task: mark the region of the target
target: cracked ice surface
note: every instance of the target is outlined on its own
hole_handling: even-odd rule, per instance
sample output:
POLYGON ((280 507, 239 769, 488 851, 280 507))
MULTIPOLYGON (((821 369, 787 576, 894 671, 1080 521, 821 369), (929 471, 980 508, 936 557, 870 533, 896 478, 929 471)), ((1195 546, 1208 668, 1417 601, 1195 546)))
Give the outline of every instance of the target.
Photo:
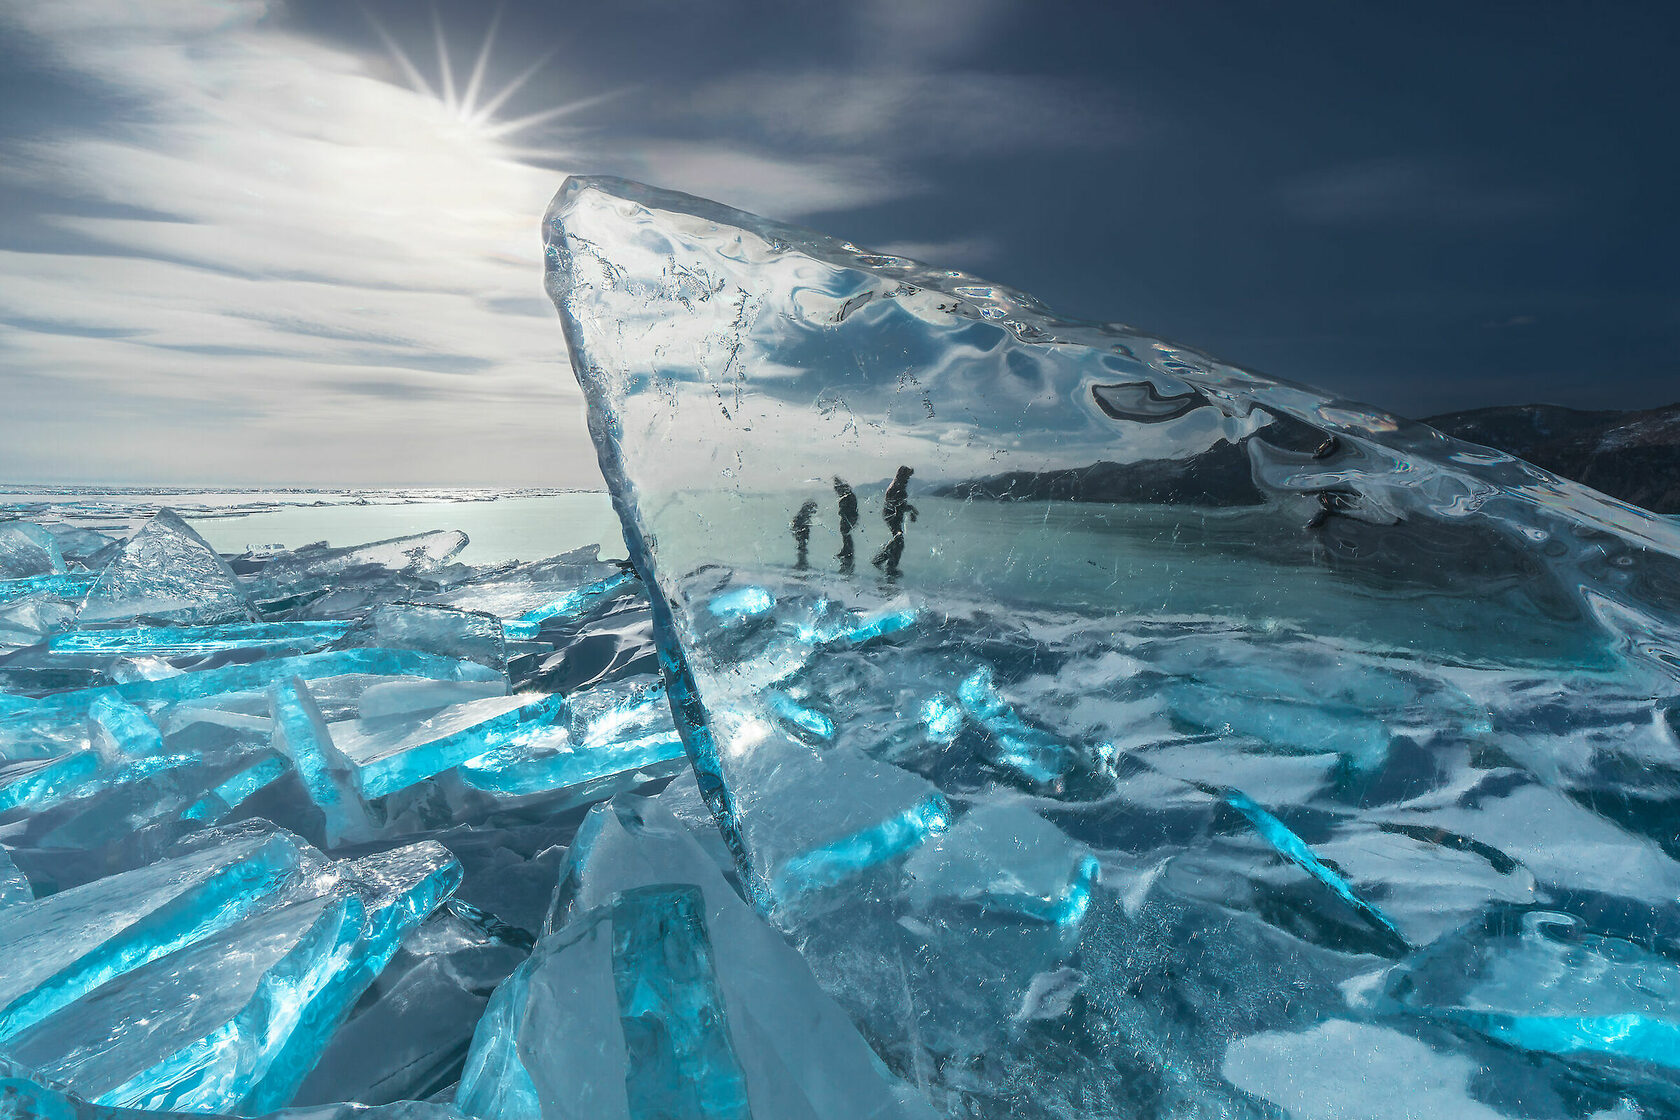
MULTIPOLYGON (((1484 448, 1119 327, 1063 320, 1022 294, 695 199, 613 179, 571 179, 548 213, 548 276, 634 563, 649 583, 655 633, 696 782, 657 799, 719 827, 708 856, 801 951, 804 966, 894 1075, 951 1117, 1678 1116, 1680 888, 1680 534, 1672 524, 1484 448)), ((760 1107, 745 1055, 755 1041, 729 1007, 731 1049, 698 1027, 642 1053, 615 978, 636 964, 648 921, 677 940, 636 1004, 655 1018, 730 1003, 719 924, 696 929, 698 870, 639 875, 656 893, 608 895, 580 839, 534 962, 491 1005, 459 1103, 495 1116, 569 1115, 544 1086, 605 1079, 611 1114, 735 1116, 760 1107), (586 1022, 608 1051, 556 1048, 553 1033, 586 1022)), ((615 801, 617 828, 653 836, 667 827, 615 801)))

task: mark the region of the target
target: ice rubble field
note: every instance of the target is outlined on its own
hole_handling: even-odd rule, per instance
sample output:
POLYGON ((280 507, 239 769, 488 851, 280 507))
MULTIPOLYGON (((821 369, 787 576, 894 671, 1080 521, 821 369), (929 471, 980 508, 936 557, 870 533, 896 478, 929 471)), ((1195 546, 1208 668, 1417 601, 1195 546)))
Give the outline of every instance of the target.
POLYGON ((548 274, 637 576, 587 550, 531 564, 467 567, 459 532, 227 559, 166 510, 125 541, 41 517, 0 523, 0 1115, 295 1114, 578 1118, 1137 1117, 1631 1118, 1680 1116, 1680 544, 1674 526, 1500 455, 1120 327, 1064 321, 1020 294, 694 199, 612 179, 570 179, 547 216, 548 274), (843 478, 856 488, 862 518, 835 517, 843 478))

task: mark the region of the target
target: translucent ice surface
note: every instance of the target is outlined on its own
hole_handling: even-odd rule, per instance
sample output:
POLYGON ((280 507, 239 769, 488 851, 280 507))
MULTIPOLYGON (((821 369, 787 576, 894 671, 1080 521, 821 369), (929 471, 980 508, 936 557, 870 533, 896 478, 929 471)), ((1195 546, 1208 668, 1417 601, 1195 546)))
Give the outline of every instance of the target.
MULTIPOLYGON (((1673 524, 1492 450, 1121 327, 1062 319, 1021 293, 695 199, 613 179, 570 179, 547 215, 548 277, 633 562, 644 580, 676 722, 735 879, 895 1075, 951 1117, 1680 1115, 1672 1049, 1680 810, 1680 533, 1673 524)), ((504 1115, 553 1114, 547 1086, 579 1082, 582 1056, 536 1044, 547 1005, 625 1046, 589 1056, 614 1071, 637 1057, 607 976, 635 955, 637 922, 689 929, 690 895, 578 897, 538 955, 570 956, 565 998, 536 999, 537 967, 493 1003, 460 1101, 504 1115)), ((646 1105, 655 1115, 737 1115, 743 1036, 732 1030, 734 1067, 711 1035, 662 1036, 695 1101, 646 1105)), ((650 980, 645 1005, 654 1020, 728 982, 715 925, 665 962, 685 978, 650 980)), ((629 1104, 612 1073, 610 1111, 629 1104)))
POLYGON ((119 556, 105 569, 87 593, 80 611, 80 619, 90 622, 140 618, 178 623, 211 624, 251 620, 251 608, 231 568, 200 536, 177 515, 168 509, 159 512, 125 544, 119 556))
POLYGON ((688 764, 652 660, 640 583, 623 566, 583 552, 524 564, 471 567, 450 562, 465 538, 448 530, 364 546, 220 557, 175 516, 160 512, 125 542, 82 529, 13 526, 19 560, 0 584, 0 959, 0 1116, 135 1120, 146 1115, 262 1115, 295 1103, 294 1120, 461 1117, 432 1098, 451 1096, 491 991, 527 958, 556 889, 558 868, 588 804, 668 780, 688 764))

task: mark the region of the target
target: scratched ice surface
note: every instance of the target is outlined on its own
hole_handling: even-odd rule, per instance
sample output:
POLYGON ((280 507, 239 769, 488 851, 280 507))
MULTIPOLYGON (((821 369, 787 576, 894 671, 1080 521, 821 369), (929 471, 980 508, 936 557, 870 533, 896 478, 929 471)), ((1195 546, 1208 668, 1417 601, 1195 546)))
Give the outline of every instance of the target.
MULTIPOLYGON (((619 179, 570 179, 547 215, 548 276, 633 561, 644 579, 677 722, 732 873, 894 1074, 951 1117, 1603 1117, 1680 1115, 1680 559, 1675 526, 1503 455, 1302 386, 1255 375, 1126 327, 1064 320, 1019 292, 619 179)), ((675 1077, 613 1031, 613 976, 643 959, 641 924, 692 929, 693 898, 672 889, 576 914, 500 1006, 500 1042, 461 1101, 501 1101, 497 1115, 536 1115, 526 1095, 584 1063, 543 1036, 531 987, 576 958, 561 1023, 589 1014, 624 1047, 589 1059, 675 1077)), ((628 1085, 656 1116, 671 1093, 713 1094, 710 1115, 740 1115, 741 1035, 732 1068, 705 1033, 667 1040, 693 1079, 628 1085)), ((691 931, 644 993, 653 1020, 730 982, 691 931)))

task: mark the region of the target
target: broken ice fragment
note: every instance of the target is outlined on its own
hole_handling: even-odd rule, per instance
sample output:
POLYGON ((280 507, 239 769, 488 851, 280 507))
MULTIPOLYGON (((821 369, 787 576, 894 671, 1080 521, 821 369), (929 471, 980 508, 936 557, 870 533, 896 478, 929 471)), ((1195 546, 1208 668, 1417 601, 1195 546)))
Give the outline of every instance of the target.
POLYGON ((1359 896, 1340 874, 1325 864, 1297 834, 1241 791, 1233 790, 1211 791, 1243 816, 1254 828, 1282 857, 1322 883, 1352 907, 1372 925, 1392 939, 1392 943, 1404 949, 1408 945, 1392 920, 1378 908, 1359 896))
POLYGON ((769 769, 754 784, 750 811, 742 815, 741 825, 749 848, 762 862, 760 871, 768 905, 788 908, 906 853, 946 827, 950 808, 938 790, 925 780, 841 747, 816 756, 804 748, 760 743, 752 765, 769 769))
POLYGON ((1518 1049, 1553 1054, 1594 1065, 1628 1061, 1680 1072, 1680 965, 1670 956, 1628 937, 1599 932, 1574 915, 1535 909, 1501 908, 1415 954, 1392 973, 1386 994, 1398 1010, 1454 1024, 1518 1049))
POLYGON ((93 575, 70 573, 0 580, 0 602, 8 602, 31 595, 42 594, 50 595, 60 599, 79 601, 86 595, 98 578, 93 575))
POLYGON ((282 778, 291 768, 288 759, 277 752, 264 751, 249 760, 239 763, 231 773, 180 813, 183 819, 203 822, 207 824, 219 821, 255 793, 282 778))
POLYGON ((692 884, 632 888, 618 893, 611 907, 612 969, 621 1029, 628 1060, 625 1081, 629 1115, 640 1120, 671 1116, 705 1117, 709 1120, 750 1120, 745 1079, 733 1046, 712 959, 712 951, 701 890, 692 884))
POLYGON ((663 688, 643 681, 632 681, 598 686, 567 698, 565 719, 552 728, 515 736, 489 752, 463 763, 458 773, 473 788, 507 796, 519 796, 587 785, 612 776, 673 763, 684 757, 684 748, 673 724, 663 688))
POLYGON ((366 840, 377 830, 358 788, 355 765, 335 746, 331 732, 305 681, 294 678, 272 685, 269 698, 272 722, 272 744, 278 753, 289 759, 313 802, 324 814, 326 844, 332 848, 347 840, 366 840))
POLYGON ((633 581, 635 576, 625 572, 618 572, 523 611, 516 618, 505 620, 503 624, 508 639, 527 639, 536 637, 545 621, 577 614, 633 581))
POLYGON ((365 647, 415 650, 448 658, 473 661, 499 671, 505 671, 507 658, 501 621, 493 615, 438 606, 407 603, 384 603, 370 612, 347 633, 341 643, 341 648, 365 647))
POLYGON ((330 586, 352 587, 364 583, 377 587, 401 586, 402 579, 422 578, 441 567, 469 543, 465 534, 452 530, 418 534, 344 548, 311 546, 267 557, 254 577, 253 598, 267 608, 290 602, 304 601, 325 591, 330 586))
POLYGON ((165 657, 205 654, 228 649, 249 649, 300 654, 314 651, 342 637, 350 627, 348 622, 317 621, 281 623, 233 623, 216 626, 184 626, 82 629, 54 636, 47 647, 54 653, 165 657))
POLYGON ((1024 806, 1006 803, 978 806, 933 840, 917 849, 905 863, 908 900, 924 911, 942 902, 973 905, 989 911, 1012 914, 1061 926, 1076 927, 1087 912, 1098 875, 1096 856, 1024 806))
MULTIPOLYGON (((402 936, 447 897, 459 880, 459 866, 437 845, 424 844, 337 866, 299 864, 281 890, 192 939, 107 977, 6 1039, 7 1055, 101 1103, 134 1107, 259 1113, 286 1103, 348 1008, 389 958, 402 936)), ((251 838, 229 834, 196 841, 210 852, 251 838)))
POLYGON ((455 705, 417 723, 399 720, 395 726, 382 726, 376 721, 358 720, 334 729, 334 741, 354 766, 364 799, 382 797, 501 747, 520 736, 530 734, 563 717, 566 701, 557 695, 521 695, 495 697, 455 705))
POLYGON ((142 758, 163 753, 163 740, 158 728, 142 711, 119 696, 106 694, 95 700, 90 708, 90 740, 94 751, 106 762, 119 762, 126 758, 142 758))
POLYGON ((31 759, 0 765, 0 813, 26 807, 37 807, 68 796, 88 779, 99 772, 101 765, 98 755, 90 749, 73 752, 58 758, 31 759))
POLYGON ((532 957, 498 989, 478 1029, 456 1099, 463 1112, 488 1118, 646 1120, 658 1117, 805 1117, 809 1120, 850 1120, 860 1116, 928 1120, 934 1114, 911 1090, 891 1079, 834 1002, 816 984, 800 955, 738 898, 700 843, 655 800, 623 796, 590 812, 568 859, 566 898, 552 930, 540 940, 532 957))
POLYGON ((299 872, 306 858, 299 844, 282 832, 258 832, 133 871, 117 874, 23 906, 0 911, 0 943, 7 947, 11 963, 0 978, 0 1044, 102 984, 236 922, 265 901, 289 877, 299 872))
POLYGON ((7 850, 0 845, 0 909, 16 904, 33 901, 33 892, 27 878, 16 866, 7 850))
POLYGON ((105 568, 83 601, 78 617, 83 624, 139 618, 163 622, 202 625, 254 620, 245 594, 232 570, 207 542, 172 510, 161 510, 127 542, 118 557, 105 568))
POLYGON ((1015 774, 1034 786, 1048 786, 1067 775, 1079 759, 1078 751, 1053 735, 1022 720, 1011 706, 996 691, 990 669, 983 667, 966 678, 959 687, 958 696, 963 708, 989 735, 987 760, 1002 769, 1015 774))

